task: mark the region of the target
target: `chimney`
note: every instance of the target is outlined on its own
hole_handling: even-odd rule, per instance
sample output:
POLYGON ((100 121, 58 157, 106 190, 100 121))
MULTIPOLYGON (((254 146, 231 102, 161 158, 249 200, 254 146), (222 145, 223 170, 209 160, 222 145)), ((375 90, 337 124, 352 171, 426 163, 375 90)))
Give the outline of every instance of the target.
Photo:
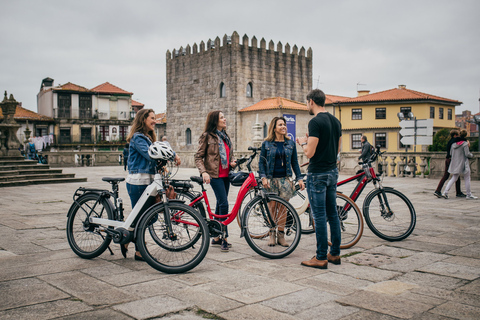
POLYGON ((370 90, 358 90, 357 93, 358 93, 357 97, 359 97, 364 96, 369 94, 370 90))
POLYGON ((406 85, 401 84, 403 85, 398 85, 398 88, 401 89, 406 89, 406 85))

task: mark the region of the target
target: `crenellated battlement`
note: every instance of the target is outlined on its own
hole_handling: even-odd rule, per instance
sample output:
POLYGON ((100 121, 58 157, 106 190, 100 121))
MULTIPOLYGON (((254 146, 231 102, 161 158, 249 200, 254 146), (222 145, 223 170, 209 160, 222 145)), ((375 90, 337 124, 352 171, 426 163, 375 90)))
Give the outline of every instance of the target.
POLYGON ((250 39, 246 34, 242 37, 241 42, 238 34, 235 30, 231 36, 224 35, 222 40, 217 36, 214 40, 208 39, 207 43, 202 40, 198 46, 195 42, 191 48, 189 44, 185 47, 180 47, 179 49, 167 50, 166 55, 167 60, 173 59, 185 56, 200 54, 210 51, 217 50, 227 47, 239 47, 257 49, 260 53, 262 50, 271 54, 280 53, 278 54, 292 55, 312 59, 313 55, 312 49, 304 50, 306 49, 302 46, 299 51, 297 45, 293 46, 292 51, 290 51, 290 44, 286 43, 284 47, 281 42, 278 42, 275 51, 275 43, 271 40, 266 48, 266 41, 263 37, 260 41, 260 47, 258 47, 258 40, 254 35, 250 42, 250 39))

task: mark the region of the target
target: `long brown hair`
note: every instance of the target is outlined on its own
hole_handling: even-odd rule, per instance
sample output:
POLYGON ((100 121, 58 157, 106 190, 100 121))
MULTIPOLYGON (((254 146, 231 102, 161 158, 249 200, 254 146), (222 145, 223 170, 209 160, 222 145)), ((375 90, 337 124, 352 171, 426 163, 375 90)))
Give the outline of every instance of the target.
POLYGON ((217 129, 219 121, 221 111, 217 110, 215 111, 211 111, 207 116, 204 132, 209 133, 214 133, 217 129))
POLYGON ((127 137, 127 142, 130 142, 131 138, 133 137, 134 133, 139 132, 145 135, 150 138, 152 142, 156 142, 156 136, 155 132, 148 129, 145 123, 145 119, 149 116, 150 113, 155 113, 153 109, 142 109, 137 112, 137 113, 133 121, 132 126, 129 133, 127 137))
MULTIPOLYGON (((271 122, 268 129, 268 134, 266 138, 265 137, 265 141, 269 141, 272 142, 274 141, 276 137, 274 129, 275 131, 277 124, 278 119, 279 120, 283 120, 286 125, 286 119, 283 117, 274 117, 271 121, 271 122)), ((287 136, 289 135, 285 135, 284 139, 288 140, 291 139, 287 136)))

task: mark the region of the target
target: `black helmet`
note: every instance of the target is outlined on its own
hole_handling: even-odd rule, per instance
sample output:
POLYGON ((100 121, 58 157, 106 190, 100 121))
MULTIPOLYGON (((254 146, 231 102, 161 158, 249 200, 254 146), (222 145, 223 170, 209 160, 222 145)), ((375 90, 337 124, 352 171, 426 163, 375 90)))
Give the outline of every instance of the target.
POLYGON ((236 172, 230 171, 229 175, 229 179, 232 185, 235 186, 241 186, 248 177, 250 175, 246 172, 241 172, 243 171, 236 172))

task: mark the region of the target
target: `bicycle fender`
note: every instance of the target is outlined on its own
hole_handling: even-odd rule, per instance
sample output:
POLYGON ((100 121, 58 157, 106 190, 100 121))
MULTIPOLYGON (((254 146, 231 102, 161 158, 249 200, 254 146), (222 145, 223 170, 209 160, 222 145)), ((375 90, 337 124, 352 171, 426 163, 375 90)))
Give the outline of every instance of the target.
MULTIPOLYGON (((104 192, 104 190, 98 190, 96 191, 92 191, 85 193, 74 200, 67 213, 67 217, 70 217, 77 202, 84 197, 89 194, 94 194, 101 195, 102 192, 104 192)), ((108 205, 112 213, 114 213, 115 216, 116 214, 116 212, 112 202, 107 199, 106 199, 107 201, 106 202, 108 205)))

